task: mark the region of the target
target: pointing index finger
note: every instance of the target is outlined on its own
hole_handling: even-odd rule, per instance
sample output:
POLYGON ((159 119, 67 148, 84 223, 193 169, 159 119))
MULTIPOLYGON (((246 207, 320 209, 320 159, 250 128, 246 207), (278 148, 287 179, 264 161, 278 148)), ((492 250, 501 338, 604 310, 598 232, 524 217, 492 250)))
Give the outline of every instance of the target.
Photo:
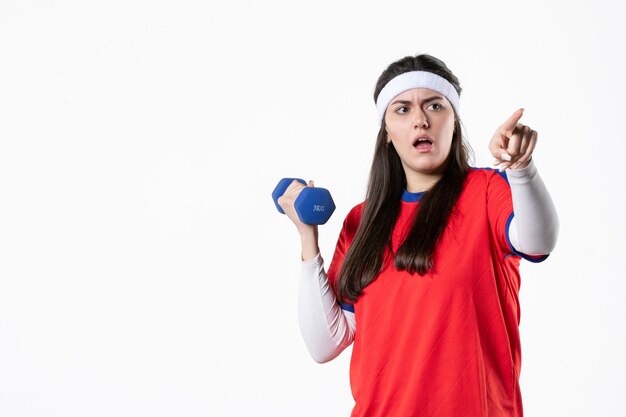
POLYGON ((509 119, 502 125, 500 129, 503 134, 507 137, 511 136, 516 125, 522 116, 525 109, 522 108, 515 111, 509 119))

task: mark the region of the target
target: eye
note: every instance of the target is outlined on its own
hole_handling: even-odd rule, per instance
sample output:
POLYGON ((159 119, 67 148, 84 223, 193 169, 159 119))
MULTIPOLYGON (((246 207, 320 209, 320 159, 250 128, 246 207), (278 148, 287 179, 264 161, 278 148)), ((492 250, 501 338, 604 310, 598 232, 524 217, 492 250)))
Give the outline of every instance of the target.
POLYGON ((403 114, 407 112, 408 111, 408 107, 406 106, 400 106, 402 107, 398 107, 395 111, 397 113, 403 114), (404 111, 401 111, 402 110, 404 111))
POLYGON ((431 103, 427 108, 431 109, 436 111, 441 110, 443 109, 443 105, 439 103, 431 103))

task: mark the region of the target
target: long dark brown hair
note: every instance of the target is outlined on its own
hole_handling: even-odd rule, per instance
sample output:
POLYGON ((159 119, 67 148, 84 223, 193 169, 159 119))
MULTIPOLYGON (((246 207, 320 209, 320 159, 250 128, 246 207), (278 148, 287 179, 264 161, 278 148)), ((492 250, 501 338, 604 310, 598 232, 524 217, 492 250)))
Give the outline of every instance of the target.
MULTIPOLYGON (((400 158, 393 145, 387 143, 386 125, 383 119, 377 138, 362 217, 356 233, 339 273, 337 289, 339 300, 356 302, 365 287, 374 281, 383 268, 385 251, 388 247, 391 254, 391 235, 400 211, 403 190, 406 186, 406 179, 400 158)), ((426 274, 433 266, 433 256, 435 248, 445 229, 449 218, 460 195, 469 166, 470 149, 463 139, 460 120, 455 110, 455 126, 450 150, 441 179, 422 196, 418 211, 409 234, 394 256, 395 268, 411 273, 426 274)), ((407 56, 389 65, 378 79, 374 93, 375 103, 381 90, 391 79, 405 72, 421 70, 434 73, 448 80, 460 95, 461 89, 459 81, 441 60, 426 54, 407 56)))

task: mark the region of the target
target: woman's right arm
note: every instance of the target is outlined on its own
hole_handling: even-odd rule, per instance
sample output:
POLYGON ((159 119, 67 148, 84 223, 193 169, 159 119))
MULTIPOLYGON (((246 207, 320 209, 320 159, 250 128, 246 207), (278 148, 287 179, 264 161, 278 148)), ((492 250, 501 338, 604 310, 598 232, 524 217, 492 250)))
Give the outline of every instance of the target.
POLYGON ((308 349, 314 360, 319 363, 325 363, 337 357, 353 341, 356 326, 354 313, 341 308, 329 284, 321 255, 318 253, 316 257, 310 260, 302 262, 302 267, 299 290, 299 317, 300 329, 308 349))
MULTIPOLYGON (((301 238, 302 250, 302 265, 299 296, 299 318, 300 328, 306 345, 311 355, 316 362, 322 363, 330 361, 340 354, 354 340, 355 324, 354 313, 341 308, 330 286, 318 245, 318 230, 316 225, 308 225, 301 222, 294 208, 295 201, 304 187, 301 183, 294 181, 279 199, 278 203, 286 214, 295 224, 301 238)), ((308 186, 312 187, 314 182, 310 181, 308 186)))

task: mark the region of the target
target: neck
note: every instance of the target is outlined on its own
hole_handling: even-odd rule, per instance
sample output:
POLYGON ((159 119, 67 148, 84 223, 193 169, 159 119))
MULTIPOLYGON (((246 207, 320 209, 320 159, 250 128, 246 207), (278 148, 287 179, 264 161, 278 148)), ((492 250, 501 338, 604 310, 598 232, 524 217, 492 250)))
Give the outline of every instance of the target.
POLYGON ((442 175, 440 174, 434 174, 430 175, 415 173, 407 173, 406 176, 407 185, 406 190, 411 193, 415 193, 428 191, 431 188, 441 179, 442 175))

